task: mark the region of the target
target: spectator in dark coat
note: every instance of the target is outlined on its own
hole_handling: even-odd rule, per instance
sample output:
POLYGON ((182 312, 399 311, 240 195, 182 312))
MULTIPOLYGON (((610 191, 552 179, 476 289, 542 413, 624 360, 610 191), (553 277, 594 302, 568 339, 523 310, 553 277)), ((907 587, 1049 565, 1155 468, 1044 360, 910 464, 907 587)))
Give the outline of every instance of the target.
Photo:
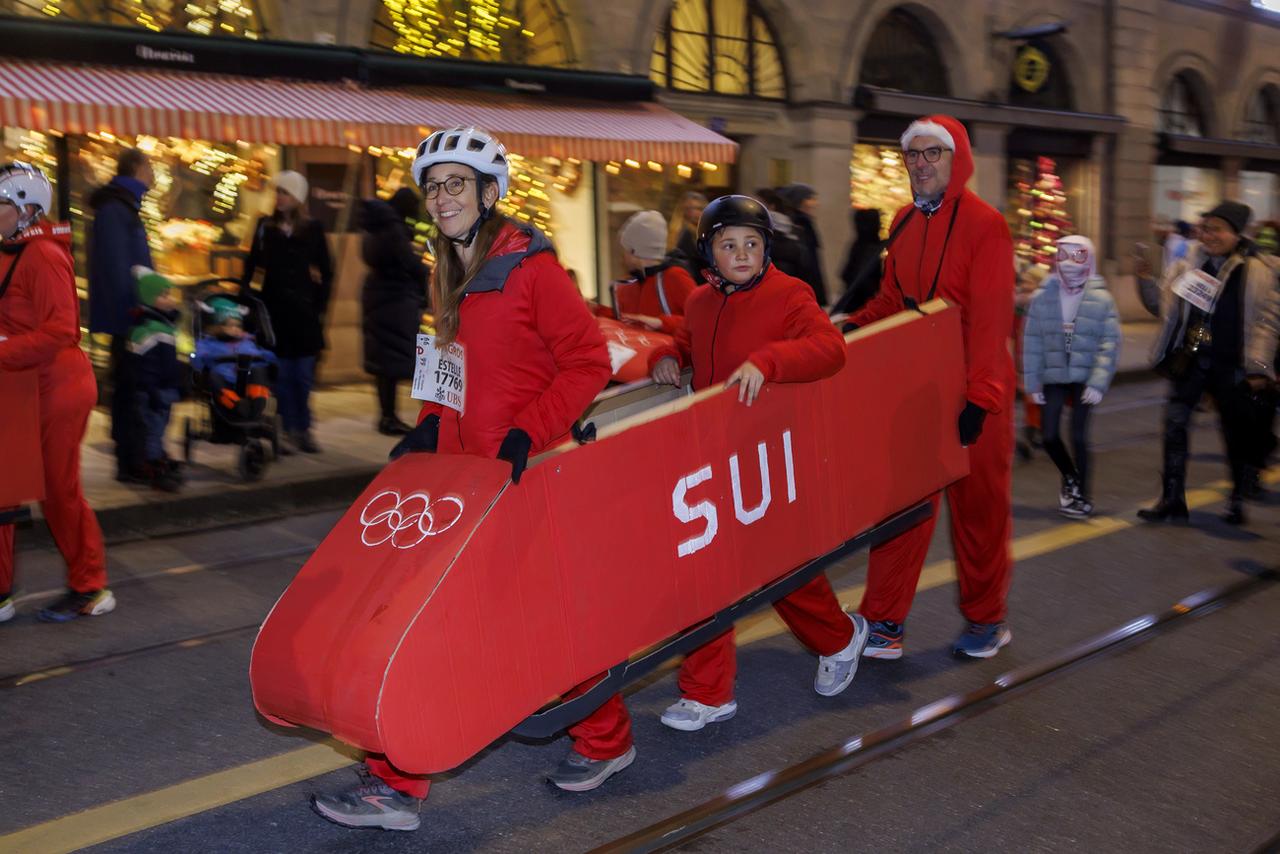
POLYGON ((365 201, 362 216, 363 237, 362 257, 369 270, 362 289, 362 310, 364 369, 375 378, 381 413, 377 431, 385 435, 404 435, 412 429, 396 415, 396 388, 398 381, 412 379, 416 361, 416 341, 425 300, 428 271, 412 242, 412 226, 406 221, 420 216, 418 195, 410 188, 402 187, 391 198, 390 203, 375 199, 365 201))
POLYGON ((323 225, 307 215, 306 205, 309 189, 306 179, 297 172, 285 171, 276 176, 276 210, 272 215, 259 219, 240 286, 248 288, 259 268, 263 270, 261 297, 271 319, 276 339, 275 351, 280 364, 276 390, 283 430, 293 446, 306 454, 320 451, 312 434, 309 401, 318 356, 325 347, 323 327, 332 285, 333 269, 323 225))
POLYGON ((761 188, 756 191, 756 197, 760 199, 769 210, 774 229, 770 252, 771 262, 780 270, 790 276, 802 279, 802 248, 797 240, 795 226, 792 220, 784 211, 785 206, 775 189, 761 188))
POLYGON ((828 300, 820 249, 821 245, 813 218, 818 206, 818 195, 815 189, 809 185, 801 183, 793 183, 779 189, 778 194, 785 206, 787 214, 794 223, 795 235, 801 249, 800 272, 795 274, 813 288, 818 304, 826 307, 828 300))
POLYGON ((697 247, 698 224, 707 202, 706 196, 702 192, 690 191, 683 195, 671 219, 672 233, 670 243, 673 249, 669 257, 688 271, 698 286, 704 283, 701 273, 704 263, 697 247))
POLYGON ((881 240, 881 212, 877 209, 858 209, 853 212, 855 239, 841 274, 846 290, 832 310, 832 314, 850 314, 858 310, 877 294, 880 286, 883 268, 882 257, 885 245, 881 240))
POLYGON ((131 147, 122 152, 117 161, 117 174, 111 181, 90 194, 89 205, 94 213, 88 239, 89 269, 89 327, 91 332, 111 335, 110 363, 112 435, 117 463, 117 481, 143 483, 149 480, 145 471, 142 426, 135 405, 136 383, 132 373, 129 352, 129 335, 139 303, 133 269, 137 267, 152 268, 152 261, 147 234, 140 215, 141 201, 155 179, 148 156, 131 147))

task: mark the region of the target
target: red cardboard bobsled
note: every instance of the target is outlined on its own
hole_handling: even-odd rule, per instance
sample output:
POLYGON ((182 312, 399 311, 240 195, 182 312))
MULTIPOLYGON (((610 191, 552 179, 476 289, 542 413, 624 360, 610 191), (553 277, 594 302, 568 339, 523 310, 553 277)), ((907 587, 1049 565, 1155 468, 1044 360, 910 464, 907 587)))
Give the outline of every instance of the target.
POLYGON ((597 321, 609 351, 614 381, 625 383, 632 382, 649 377, 649 360, 652 353, 659 348, 673 346, 674 342, 672 336, 610 318, 598 317, 597 321))
POLYGON ((752 408, 739 403, 736 392, 711 388, 602 429, 593 444, 562 444, 529 469, 518 486, 508 483, 509 464, 470 456, 409 455, 387 466, 326 538, 269 614, 253 648, 250 674, 256 707, 273 721, 316 728, 362 749, 386 754, 399 769, 414 773, 440 772, 462 763, 572 687, 711 617, 922 500, 967 473, 967 454, 959 445, 955 420, 965 400, 959 311, 936 303, 924 314, 902 314, 850 336, 848 365, 835 377, 812 384, 768 384, 752 408))
POLYGON ((18 372, 0 371, 0 473, 0 510, 44 499, 44 480, 40 438, 39 399, 39 384, 37 371, 31 370, 18 372))

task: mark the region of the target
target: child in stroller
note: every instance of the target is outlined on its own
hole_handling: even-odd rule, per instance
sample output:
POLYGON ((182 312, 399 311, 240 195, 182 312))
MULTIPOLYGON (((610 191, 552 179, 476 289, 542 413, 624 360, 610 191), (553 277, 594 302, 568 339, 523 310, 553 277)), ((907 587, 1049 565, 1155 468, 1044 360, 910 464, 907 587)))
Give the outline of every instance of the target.
POLYGON ((256 298, 216 290, 197 299, 193 316, 195 350, 191 362, 196 390, 207 394, 209 414, 205 424, 198 428, 187 420, 186 456, 190 462, 192 441, 204 439, 217 444, 241 444, 239 468, 244 480, 257 480, 265 468, 267 457, 263 439, 270 441, 273 458, 279 454, 278 433, 271 391, 276 371, 276 355, 263 347, 273 344, 270 323, 265 310, 256 298))

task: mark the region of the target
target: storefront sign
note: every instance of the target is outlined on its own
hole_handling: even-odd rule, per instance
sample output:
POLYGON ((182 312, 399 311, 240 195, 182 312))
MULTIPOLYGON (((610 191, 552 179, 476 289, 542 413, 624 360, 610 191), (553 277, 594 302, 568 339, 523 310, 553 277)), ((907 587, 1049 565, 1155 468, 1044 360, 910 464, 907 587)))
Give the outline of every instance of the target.
POLYGON ((1048 81, 1052 69, 1052 65, 1046 53, 1037 48, 1030 45, 1024 45, 1018 52, 1014 65, 1014 81, 1017 86, 1028 93, 1035 93, 1040 91, 1048 81))
POLYGON ((157 50, 145 45, 138 45, 135 51, 138 58, 149 61, 170 64, 185 64, 192 65, 196 64, 196 58, 193 53, 180 50, 157 50))

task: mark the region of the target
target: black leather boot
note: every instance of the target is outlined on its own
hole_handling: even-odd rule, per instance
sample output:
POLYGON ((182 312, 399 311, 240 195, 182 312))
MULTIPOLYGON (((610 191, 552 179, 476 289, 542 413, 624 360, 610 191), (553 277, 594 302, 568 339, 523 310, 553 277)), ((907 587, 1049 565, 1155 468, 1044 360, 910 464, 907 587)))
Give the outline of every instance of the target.
POLYGON ((1246 521, 1243 498, 1237 493, 1233 492, 1229 498, 1226 512, 1222 516, 1223 521, 1230 525, 1239 526, 1245 524, 1246 521))
POLYGON ((1184 482, 1181 476, 1166 476, 1163 480, 1161 499, 1152 507, 1140 509, 1137 514, 1143 521, 1160 522, 1168 520, 1181 524, 1186 524, 1189 520, 1189 511, 1186 504, 1184 482))

